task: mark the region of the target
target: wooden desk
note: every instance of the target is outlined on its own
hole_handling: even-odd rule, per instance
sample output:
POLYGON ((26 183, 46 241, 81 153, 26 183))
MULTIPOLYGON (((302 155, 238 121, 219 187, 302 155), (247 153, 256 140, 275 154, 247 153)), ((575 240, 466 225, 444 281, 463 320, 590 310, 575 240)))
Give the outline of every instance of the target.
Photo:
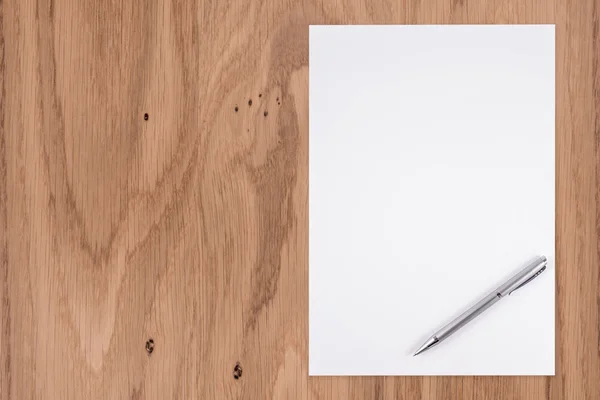
POLYGON ((600 2, 592 0, 312 1, 190 1, 144 1, 6 0, 0 3, 0 108, 0 399, 345 399, 600 399, 599 195, 600 155, 600 2), (308 24, 407 24, 476 23, 556 23, 557 275, 557 377, 402 377, 307 377, 307 274, 308 24))

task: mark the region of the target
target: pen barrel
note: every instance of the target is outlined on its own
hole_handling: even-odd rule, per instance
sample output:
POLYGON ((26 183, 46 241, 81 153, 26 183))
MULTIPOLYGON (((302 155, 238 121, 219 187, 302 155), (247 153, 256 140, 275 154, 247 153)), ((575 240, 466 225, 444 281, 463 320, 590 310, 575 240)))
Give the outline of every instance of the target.
POLYGON ((455 332, 471 321, 486 310, 499 301, 501 297, 495 292, 494 292, 484 298, 477 303, 451 322, 436 332, 435 336, 441 341, 455 332))
POLYGON ((496 303, 504 296, 509 295, 516 290, 525 285, 541 274, 545 269, 548 260, 542 255, 532 262, 512 277, 504 284, 481 300, 444 327, 439 330, 435 335, 440 342, 461 328, 496 303))

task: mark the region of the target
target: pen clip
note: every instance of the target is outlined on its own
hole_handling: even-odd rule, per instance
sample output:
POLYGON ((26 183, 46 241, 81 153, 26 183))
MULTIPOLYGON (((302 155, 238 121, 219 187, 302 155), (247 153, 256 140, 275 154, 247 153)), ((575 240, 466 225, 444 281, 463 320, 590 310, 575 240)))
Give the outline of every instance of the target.
POLYGON ((520 288, 524 286, 530 282, 538 276, 543 272, 545 271, 546 267, 546 265, 544 265, 541 269, 532 276, 515 288, 511 291, 509 292, 509 296, 510 295, 514 292, 520 288))

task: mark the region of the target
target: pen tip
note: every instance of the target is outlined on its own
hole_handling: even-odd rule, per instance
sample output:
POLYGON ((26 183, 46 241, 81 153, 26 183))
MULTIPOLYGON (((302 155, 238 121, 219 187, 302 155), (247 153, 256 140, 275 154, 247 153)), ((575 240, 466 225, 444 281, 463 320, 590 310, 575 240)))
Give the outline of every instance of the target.
POLYGON ((421 348, 414 353, 413 356, 414 357, 426 350, 426 346, 424 349, 423 347, 421 348))
POLYGON ((433 336, 427 340, 414 354, 413 357, 429 349, 438 343, 440 341, 434 336, 433 336))

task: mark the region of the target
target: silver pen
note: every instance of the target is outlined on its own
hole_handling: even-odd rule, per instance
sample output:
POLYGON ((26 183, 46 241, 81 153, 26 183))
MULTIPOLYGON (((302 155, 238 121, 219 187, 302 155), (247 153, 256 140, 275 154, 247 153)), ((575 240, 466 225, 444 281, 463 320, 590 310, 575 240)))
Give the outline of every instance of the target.
POLYGON ((547 261, 546 257, 541 256, 527 266, 494 291, 480 301, 451 322, 436 332, 412 355, 415 356, 439 344, 469 322, 489 308, 501 299, 527 284, 539 275, 546 269, 547 261))

